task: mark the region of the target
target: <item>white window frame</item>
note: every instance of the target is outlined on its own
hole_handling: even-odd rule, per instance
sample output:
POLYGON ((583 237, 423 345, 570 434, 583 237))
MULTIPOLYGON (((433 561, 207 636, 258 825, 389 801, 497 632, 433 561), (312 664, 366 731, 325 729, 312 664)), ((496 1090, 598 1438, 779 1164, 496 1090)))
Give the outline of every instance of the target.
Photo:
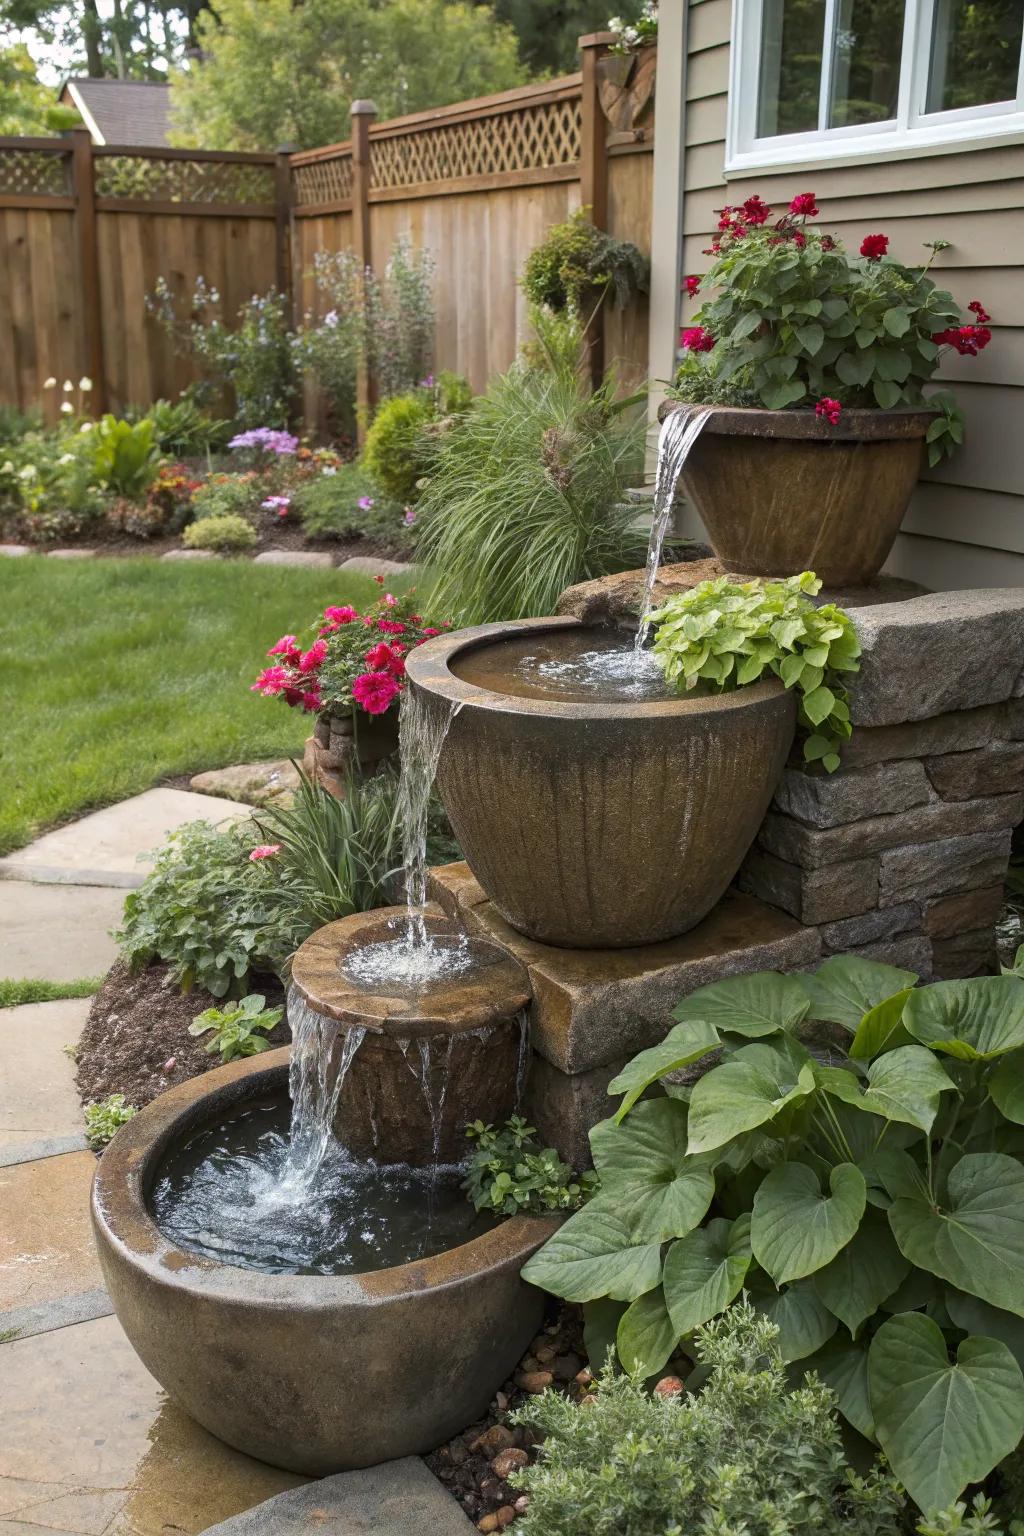
MULTIPOLYGON (((1024 140, 1024 47, 1015 100, 931 113, 925 112, 933 23, 938 0, 907 0, 896 117, 885 122, 815 130, 758 138, 757 129, 762 20, 766 0, 733 0, 725 175, 739 175, 758 169, 808 166, 863 160, 884 160, 1024 140)), ((831 69, 831 43, 838 0, 825 0, 825 54, 822 61, 820 122, 824 120, 831 69)))

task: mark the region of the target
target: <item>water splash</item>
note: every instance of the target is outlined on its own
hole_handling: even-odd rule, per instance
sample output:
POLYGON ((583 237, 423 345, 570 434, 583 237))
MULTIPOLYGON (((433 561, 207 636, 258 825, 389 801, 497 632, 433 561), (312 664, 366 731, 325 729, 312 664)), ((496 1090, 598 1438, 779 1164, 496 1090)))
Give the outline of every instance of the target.
POLYGON ((334 1142, 333 1125, 345 1079, 367 1031, 360 1027, 348 1029, 340 1040, 341 1028, 335 1020, 315 1012, 293 985, 288 993, 287 1014, 293 1038, 289 1066, 289 1089, 292 1105, 291 1140, 282 1182, 282 1194, 285 1198, 310 1191, 334 1142))
POLYGON ((531 1052, 530 1027, 530 1014, 528 1009, 522 1009, 518 1015, 519 1041, 516 1076, 515 1107, 516 1114, 520 1112, 530 1066, 531 1052))
POLYGON ((680 476, 694 444, 712 413, 711 407, 682 404, 665 415, 659 436, 653 514, 645 576, 634 648, 637 653, 644 649, 649 635, 653 593, 661 558, 664 541, 671 517, 680 476))

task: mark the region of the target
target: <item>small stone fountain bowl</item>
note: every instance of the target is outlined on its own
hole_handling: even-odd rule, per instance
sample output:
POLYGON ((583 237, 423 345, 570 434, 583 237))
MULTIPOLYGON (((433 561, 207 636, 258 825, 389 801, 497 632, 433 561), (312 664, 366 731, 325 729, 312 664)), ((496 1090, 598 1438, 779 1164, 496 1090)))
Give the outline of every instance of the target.
POLYGON ((540 695, 523 685, 512 661, 503 669, 501 655, 521 656, 525 641, 554 651, 622 646, 622 636, 569 618, 540 618, 485 625, 430 639, 407 655, 407 677, 427 708, 454 712, 440 755, 435 782, 467 863, 498 911, 515 929, 542 943, 571 948, 618 948, 654 943, 682 934, 697 924, 723 895, 757 833, 791 748, 795 725, 795 699, 775 677, 726 693, 603 698, 540 695), (489 678, 483 687, 470 677, 489 678))
POLYGON ((522 1265, 556 1228, 557 1218, 513 1217, 471 1241, 425 1259, 374 1271, 336 1275, 272 1274, 213 1261, 179 1247, 158 1228, 149 1210, 149 1193, 168 1150, 204 1125, 287 1092, 288 1050, 279 1050, 222 1067, 165 1092, 120 1130, 99 1162, 93 1185, 92 1220, 105 1282, 123 1329, 147 1368, 176 1402, 215 1436, 251 1456, 301 1474, 320 1476, 433 1449, 482 1415, 494 1392, 515 1367, 541 1322, 543 1295, 520 1279, 522 1265))

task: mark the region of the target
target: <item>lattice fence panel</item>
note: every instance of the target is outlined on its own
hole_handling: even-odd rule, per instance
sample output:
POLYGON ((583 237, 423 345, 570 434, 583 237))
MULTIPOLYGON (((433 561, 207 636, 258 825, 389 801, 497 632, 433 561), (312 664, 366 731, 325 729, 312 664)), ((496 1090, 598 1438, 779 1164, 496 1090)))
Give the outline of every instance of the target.
POLYGON ((507 114, 456 124, 419 129, 408 134, 371 141, 371 187, 382 189, 571 164, 580 159, 581 107, 578 98, 519 108, 507 114))
POLYGON ((70 181, 70 155, 32 149, 0 148, 0 194, 68 196, 71 192, 70 181))
POLYGON ((274 168, 268 165, 219 161, 115 155, 95 159, 95 191, 97 196, 184 203, 218 204, 272 203, 276 197, 274 168))
POLYGON ((293 166, 293 198, 296 206, 305 206, 335 203, 351 199, 353 190, 353 170, 351 153, 331 158, 293 166))

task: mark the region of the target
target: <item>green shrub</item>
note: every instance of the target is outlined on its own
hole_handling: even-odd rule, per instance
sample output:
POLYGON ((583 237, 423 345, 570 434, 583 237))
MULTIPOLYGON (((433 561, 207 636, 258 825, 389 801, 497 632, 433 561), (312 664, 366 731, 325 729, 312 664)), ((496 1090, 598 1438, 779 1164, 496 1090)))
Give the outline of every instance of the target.
POLYGON ((258 538, 256 531, 244 517, 230 514, 208 516, 188 526, 181 537, 186 548, 229 552, 249 550, 257 544, 258 538))
POLYGON ((231 431, 231 424, 228 420, 215 418, 200 405, 195 388, 189 386, 174 402, 163 399, 158 400, 146 411, 138 414, 152 421, 157 444, 161 452, 176 458, 199 457, 220 451, 225 447, 231 431))
POLYGON ((724 692, 754 683, 767 674, 779 676, 787 687, 798 689, 799 724, 807 734, 803 755, 808 762, 820 761, 830 773, 838 767, 840 743, 852 735, 844 676, 859 670, 860 647, 852 620, 833 603, 816 607, 811 598, 822 586, 812 571, 783 580, 739 583, 725 577, 702 583, 690 591, 672 597, 650 616, 656 631, 654 653, 668 680, 684 691, 703 683, 724 692))
POLYGON ((269 1048, 269 1043, 258 1031, 271 1032, 280 1021, 285 1011, 281 1006, 267 1010, 265 995, 252 994, 241 999, 236 1005, 223 1009, 211 1007, 199 1014, 189 1027, 189 1036, 198 1037, 208 1033, 213 1037, 204 1046, 208 1054, 219 1054, 223 1063, 261 1053, 269 1048))
POLYGON ((593 393, 580 372, 581 339, 578 326, 556 324, 537 315, 539 339, 528 354, 497 379, 443 440, 417 511, 418 552, 437 573, 434 606, 464 624, 550 614, 562 590, 575 582, 642 565, 648 538, 636 528, 636 507, 624 503, 624 490, 642 470, 645 424, 633 402, 617 402, 611 377, 593 393))
POLYGON ((134 424, 107 413, 93 428, 88 439, 92 450, 94 479, 100 484, 124 497, 139 497, 146 491, 156 475, 160 457, 153 420, 144 418, 134 424))
POLYGON ((384 494, 362 464, 358 461, 341 465, 335 473, 323 473, 299 485, 292 494, 292 506, 299 517, 305 531, 310 537, 339 539, 366 538, 389 546, 397 551, 405 551, 412 543, 411 527, 406 523, 403 506, 384 494))
POLYGON ((18 442, 30 432, 39 432, 42 428, 42 416, 38 410, 24 411, 11 403, 0 403, 0 447, 5 447, 18 442))
POLYGON ((135 1116, 138 1110, 126 1102, 124 1094, 114 1093, 102 1101, 88 1103, 84 1110, 85 1134, 88 1145, 93 1151, 99 1151, 106 1147, 120 1128, 135 1116))
POLYGON ((544 1435, 539 1463, 511 1479, 529 1494, 529 1508, 517 1525, 526 1536, 579 1536, 583 1510, 587 1536, 897 1536, 903 1502, 896 1484, 878 1466, 861 1478, 847 1464, 829 1390, 815 1380, 790 1389, 777 1343, 778 1329, 747 1305, 738 1306, 699 1332, 694 1348, 709 1374, 700 1394, 648 1395, 639 1378, 618 1374, 609 1365, 583 1408, 551 1390, 528 1402, 511 1417, 544 1435))
POLYGON ((683 1000, 667 1039, 629 1062, 608 1089, 624 1096, 617 1114, 590 1134, 602 1191, 529 1261, 523 1275, 570 1300, 622 1302, 616 1345, 626 1367, 658 1371, 678 1345, 746 1288, 757 1306, 779 1324, 782 1358, 819 1372, 852 1427, 877 1442, 919 1508, 930 1517, 1014 1451, 1024 1431, 1024 1165, 1024 979, 1016 973, 916 987, 916 974, 856 957, 835 956, 809 976, 754 975, 715 982, 683 1000), (663 1078, 716 1053, 717 1062, 690 1090, 663 1078), (812 1020, 844 1045, 813 1056, 800 1038, 812 1020))
POLYGON ((212 474, 192 493, 191 502, 193 518, 197 522, 212 517, 236 516, 245 518, 255 513, 263 496, 259 477, 250 470, 239 474, 223 472, 212 474))
POLYGON ((503 1216, 577 1209, 594 1187, 593 1173, 577 1174, 560 1159, 556 1149, 537 1147, 535 1129, 518 1115, 513 1115, 499 1131, 479 1120, 467 1127, 466 1134, 474 1143, 468 1162, 463 1186, 477 1211, 485 1210, 503 1216))
POLYGON ((387 495, 402 503, 414 500, 417 490, 417 482, 423 477, 430 463, 432 444, 428 431, 435 415, 432 401, 427 390, 393 397, 380 406, 366 437, 363 458, 367 471, 387 495))
POLYGON ((527 259, 521 280, 521 287, 532 305, 545 306, 553 311, 578 310, 592 292, 613 293, 617 306, 621 307, 637 294, 649 292, 649 259, 631 242, 618 241, 592 223, 589 208, 580 208, 564 223, 552 227, 542 244, 534 248, 527 259))

